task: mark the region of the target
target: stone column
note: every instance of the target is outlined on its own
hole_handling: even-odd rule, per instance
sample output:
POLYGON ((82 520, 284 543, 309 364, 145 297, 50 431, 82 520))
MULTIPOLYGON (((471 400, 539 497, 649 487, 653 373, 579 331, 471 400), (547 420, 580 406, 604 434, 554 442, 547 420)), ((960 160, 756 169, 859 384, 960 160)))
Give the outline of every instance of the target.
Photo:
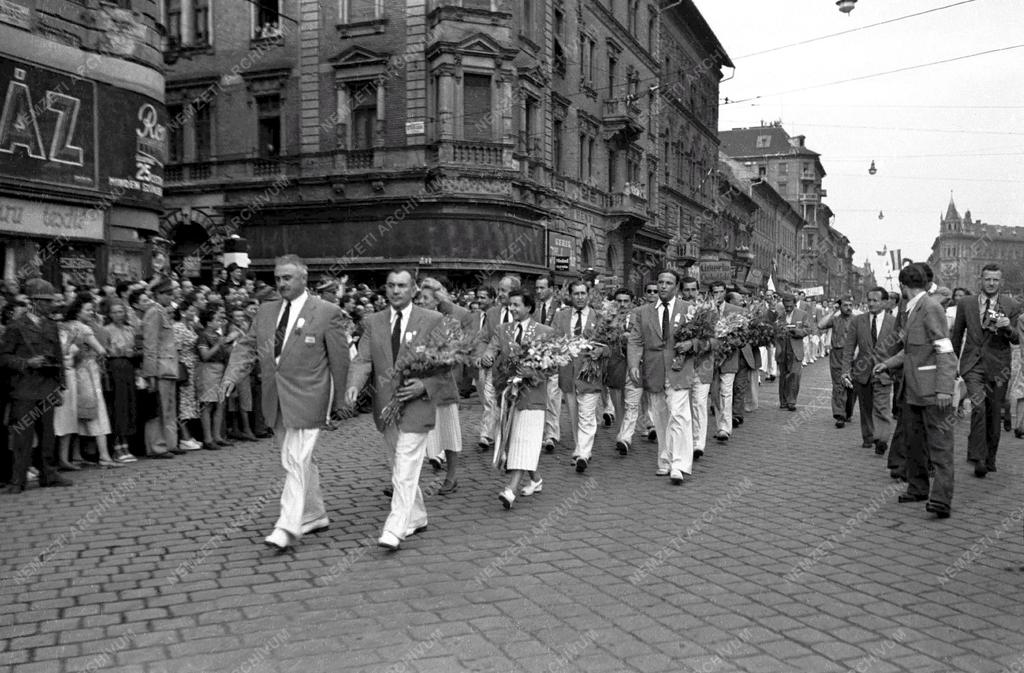
POLYGON ((195 23, 194 0, 180 0, 181 15, 180 24, 180 34, 181 46, 190 46, 194 44, 195 38, 195 23))

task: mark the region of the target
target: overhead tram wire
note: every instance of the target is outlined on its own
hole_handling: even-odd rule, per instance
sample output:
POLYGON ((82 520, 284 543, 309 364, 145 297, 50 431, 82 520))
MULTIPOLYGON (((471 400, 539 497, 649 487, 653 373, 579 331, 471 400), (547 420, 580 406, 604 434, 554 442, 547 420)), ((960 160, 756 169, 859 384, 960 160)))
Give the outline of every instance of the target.
POLYGON ((805 91, 874 78, 954 62, 976 57, 1018 49, 1024 47, 1024 43, 1012 45, 930 62, 864 75, 839 80, 760 95, 734 100, 726 100, 721 103, 722 106, 731 105, 793 93, 805 91))
POLYGON ((743 55, 733 58, 734 61, 807 44, 868 29, 939 11, 974 2, 977 0, 962 0, 951 4, 902 16, 871 24, 838 32, 820 36, 743 55))

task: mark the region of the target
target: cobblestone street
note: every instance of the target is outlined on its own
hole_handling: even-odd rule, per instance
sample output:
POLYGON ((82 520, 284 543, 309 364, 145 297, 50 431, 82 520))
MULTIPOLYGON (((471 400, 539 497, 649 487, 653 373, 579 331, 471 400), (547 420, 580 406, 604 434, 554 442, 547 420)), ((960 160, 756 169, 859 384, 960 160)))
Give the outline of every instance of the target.
POLYGON ((1024 442, 1004 432, 997 473, 976 480, 965 462, 966 421, 957 429, 957 478, 951 519, 937 520, 919 504, 896 504, 903 485, 890 479, 883 459, 862 448, 857 421, 837 431, 828 412, 828 364, 823 360, 806 368, 798 412, 779 411, 774 383, 760 386, 760 406, 726 445, 709 439, 707 453, 681 488, 654 476, 656 447, 638 436, 628 458, 618 457, 610 429, 599 428, 594 462, 584 475, 573 472, 565 446, 540 459, 544 490, 504 511, 497 498, 501 479, 475 445, 478 405, 463 408, 464 446, 457 493, 437 496, 442 477, 426 466, 422 475, 430 526, 391 554, 375 546, 389 501, 380 491, 389 479, 380 438, 367 414, 321 436, 318 457, 331 529, 303 539, 295 552, 277 557, 261 543, 277 516, 282 471, 271 440, 110 470, 75 473, 75 488, 30 491, 0 500, 4 538, 0 560, 0 671, 50 673, 410 671, 441 672, 695 671, 700 673, 761 672, 1018 671, 1024 669, 1024 558, 1021 517, 1024 506, 1024 442))

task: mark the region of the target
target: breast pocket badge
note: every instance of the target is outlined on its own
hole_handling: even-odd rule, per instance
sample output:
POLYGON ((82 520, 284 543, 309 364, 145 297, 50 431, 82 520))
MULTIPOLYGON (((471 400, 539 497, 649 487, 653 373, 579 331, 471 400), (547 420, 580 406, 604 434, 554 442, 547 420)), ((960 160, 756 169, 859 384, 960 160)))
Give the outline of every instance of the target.
POLYGON ((316 340, 314 336, 306 336, 304 339, 304 343, 308 345, 312 345, 315 344, 316 340))

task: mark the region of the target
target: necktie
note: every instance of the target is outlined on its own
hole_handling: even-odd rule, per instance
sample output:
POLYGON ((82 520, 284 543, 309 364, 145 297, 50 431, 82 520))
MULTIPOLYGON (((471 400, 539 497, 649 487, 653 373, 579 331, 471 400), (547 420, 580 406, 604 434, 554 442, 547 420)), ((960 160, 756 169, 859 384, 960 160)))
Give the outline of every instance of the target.
POLYGON ((876 345, 878 334, 878 319, 880 314, 872 316, 872 345, 876 345))
POLYGON ((991 304, 991 298, 987 297, 986 296, 985 307, 985 317, 987 317, 989 313, 991 304))
POLYGON ((662 319, 661 323, 663 340, 667 342, 670 337, 670 333, 669 302, 663 300, 662 305, 662 319))
POLYGON ((510 322, 510 317, 509 312, 507 308, 505 308, 504 310, 503 308, 502 319, 502 324, 504 324, 510 322))
POLYGON ((542 304, 541 322, 542 324, 546 324, 546 303, 542 304))
POLYGON ((573 330, 573 336, 580 336, 582 333, 583 326, 582 309, 576 310, 577 318, 575 326, 573 330))
POLYGON ((290 313, 290 301, 286 301, 284 310, 279 321, 275 332, 274 347, 274 354, 275 358, 279 357, 285 340, 290 313))
POLYGON ((521 323, 517 325, 514 339, 517 344, 521 344, 522 342, 523 328, 521 323))
POLYGON ((481 332, 486 326, 486 312, 482 312, 481 315, 480 328, 481 332))
POLYGON ((397 358, 401 343, 402 330, 401 323, 402 317, 400 312, 396 312, 391 338, 391 342, 393 365, 397 359, 397 358))

